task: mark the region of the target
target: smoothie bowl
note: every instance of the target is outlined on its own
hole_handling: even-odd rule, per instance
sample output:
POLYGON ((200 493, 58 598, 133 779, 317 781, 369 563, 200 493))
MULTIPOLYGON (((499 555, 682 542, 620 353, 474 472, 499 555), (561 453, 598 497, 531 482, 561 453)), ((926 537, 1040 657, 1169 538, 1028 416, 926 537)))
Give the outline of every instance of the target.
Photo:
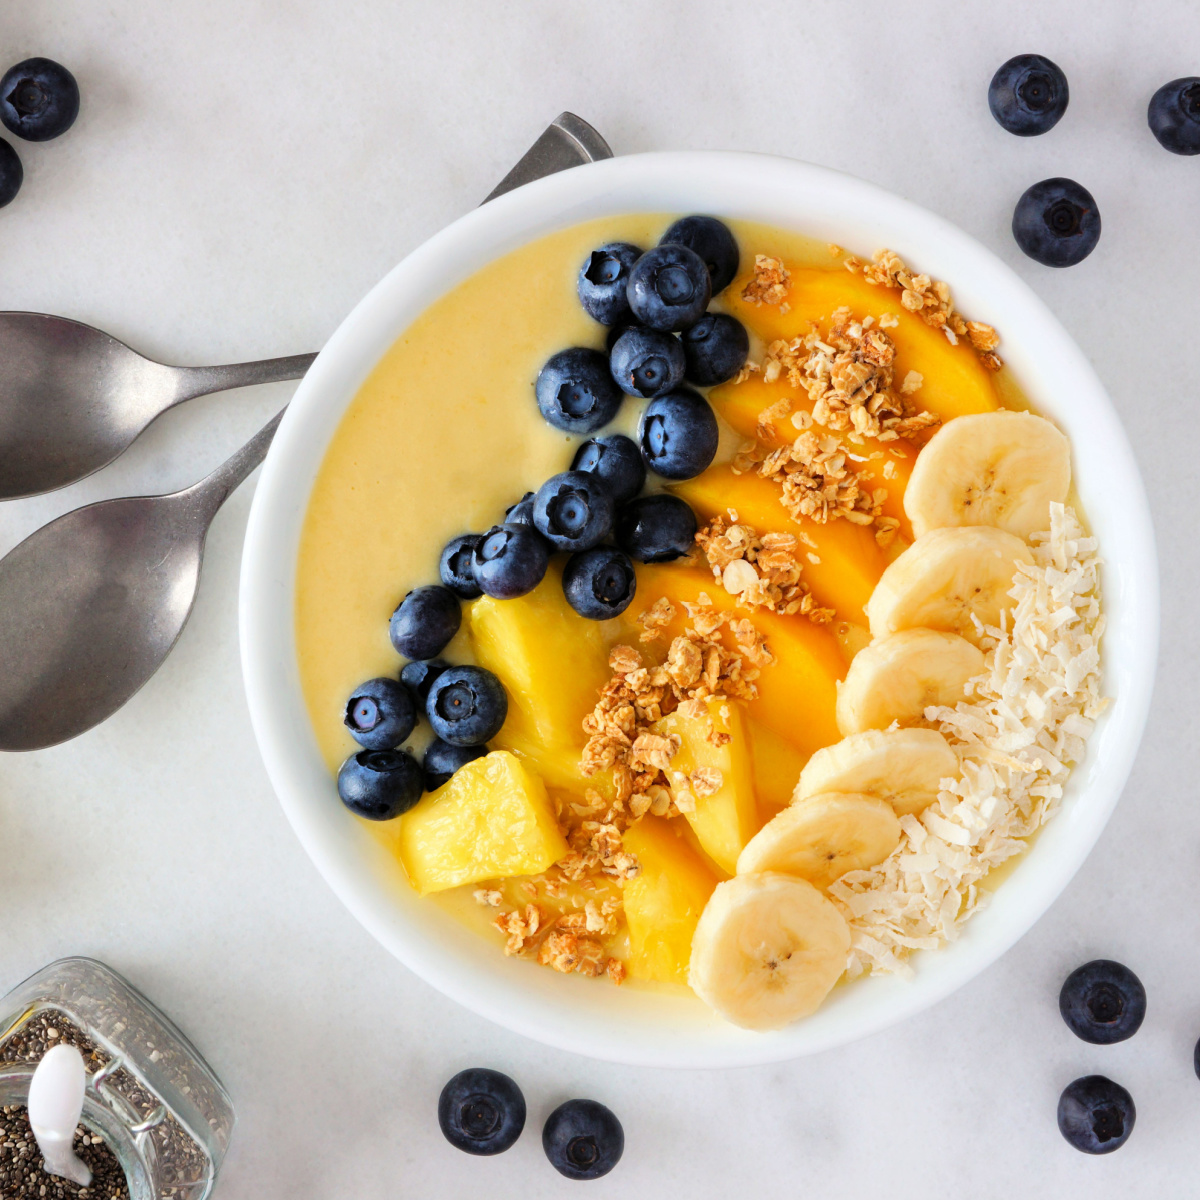
POLYGON ((271 779, 297 835, 335 892, 382 943, 444 994, 509 1027, 564 1048, 632 1063, 711 1066, 790 1058, 870 1033, 938 1000, 1002 954, 1054 900, 1098 837, 1128 775, 1148 707, 1157 642, 1157 574, 1145 497, 1126 441, 1098 379, 1057 322, 1007 267, 946 222, 858 180, 789 161, 732 154, 670 154, 608 160, 531 184, 464 217, 406 259, 349 315, 299 389, 265 465, 248 529, 241 598, 242 654, 252 718, 271 779))

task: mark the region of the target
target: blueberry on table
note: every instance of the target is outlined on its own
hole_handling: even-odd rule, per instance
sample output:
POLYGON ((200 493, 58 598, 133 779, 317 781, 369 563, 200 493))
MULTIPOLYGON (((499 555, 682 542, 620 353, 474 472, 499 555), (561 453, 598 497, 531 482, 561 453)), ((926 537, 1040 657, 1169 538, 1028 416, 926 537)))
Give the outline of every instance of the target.
POLYGON ((370 750, 389 750, 395 748, 411 734, 416 725, 417 711, 410 691, 398 679, 379 677, 368 681, 356 688, 347 703, 344 715, 344 723, 353 738, 361 745, 370 750))
POLYGON ((732 315, 721 313, 707 313, 681 334, 681 342, 685 360, 685 378, 696 386, 711 387, 726 382, 736 376, 746 362, 750 349, 749 335, 743 324, 732 315))
POLYGON ((683 330, 704 315, 711 296, 711 282, 705 260, 682 244, 664 244, 646 252, 633 266, 628 285, 628 297, 631 310, 637 321, 648 328, 664 332, 683 330))
POLYGON ((1194 1071, 1198 1078, 1200 1078, 1200 1040, 1198 1040, 1194 1048, 1193 1057, 1193 1065, 1194 1071))
POLYGON ((37 57, 21 62, 9 69, 0 80, 0 120, 12 133, 29 141, 46 141, 61 135, 73 124, 78 113, 80 99, 78 86, 71 72, 53 60, 37 57))
POLYGON ((1039 54, 1023 54, 1010 59, 997 70, 989 86, 988 101, 992 115, 1005 130, 1019 136, 1033 136, 1047 132, 1059 121, 1068 106, 1069 92, 1066 76, 1054 62, 1039 54))
POLYGON ((439 576, 443 585, 461 599, 474 599, 482 593, 475 578, 472 565, 474 552, 483 539, 481 534, 464 534, 451 539, 443 549, 439 562, 439 576))
POLYGON ((620 615, 630 604, 636 592, 636 580, 632 562, 626 553, 613 547, 600 546, 575 554, 568 560, 563 573, 563 588, 566 599, 576 613, 591 620, 605 620, 620 615))
POLYGON ((520 501, 505 510, 505 518, 503 524, 516 524, 533 525, 532 511, 534 492, 526 492, 520 501))
POLYGON ((679 340, 671 334, 635 326, 626 329, 613 345, 610 356, 610 368, 613 379, 626 394, 650 399, 673 389, 683 380, 685 367, 684 349, 679 340))
POLYGON ((569 433, 588 434, 597 431, 614 418, 623 400, 623 394, 612 378, 607 356, 598 350, 576 347, 555 353, 540 371, 535 384, 535 394, 539 410, 544 418, 553 426, 569 433))
POLYGON ((614 434, 588 440, 579 447, 571 466, 572 470, 596 474, 607 487, 616 504, 623 504, 638 495, 645 483, 646 468, 637 444, 632 439, 620 434, 614 434))
POLYGON ((617 325, 630 312, 626 292, 630 270, 642 253, 641 249, 628 243, 615 242, 607 244, 592 252, 581 266, 577 286, 579 299, 585 311, 599 323, 609 326, 617 325))
POLYGON ((579 471, 568 471, 552 477, 538 490, 534 502, 534 522, 537 529, 555 549, 573 552, 589 549, 605 539, 612 531, 615 507, 611 493, 602 478, 595 474, 579 471))
POLYGON ((17 153, 7 141, 0 139, 0 207, 4 207, 15 198, 23 182, 23 166, 17 153))
POLYGON ((1021 197, 1014 212, 1012 223, 1013 236, 1025 254, 1046 266, 1064 267, 1080 263, 1095 247, 1101 234, 1101 221, 1098 206, 1090 193, 1075 181, 1064 178, 1051 178, 1034 184, 1021 197))
POLYGON ((390 618, 389 633, 391 642, 398 653, 408 659, 429 659, 437 655, 455 635, 461 625, 461 607, 457 596, 446 587, 433 585, 419 587, 408 593, 390 618))
POLYGON ((675 560, 688 553, 693 546, 697 527, 695 514, 684 500, 671 494, 661 493, 636 499, 618 510, 615 529, 617 544, 634 559, 646 563, 660 563, 675 560))
POLYGON ((1067 1086, 1060 1096, 1057 1114, 1059 1128, 1066 1140, 1075 1148, 1085 1153, 1097 1155, 1110 1153, 1123 1145, 1132 1131, 1136 1117, 1135 1103, 1127 1090, 1104 1076, 1094 1075, 1077 1079, 1067 1086))
POLYGON ((454 746, 438 738, 429 744, 423 756, 422 763, 425 790, 431 792, 442 786, 463 766, 477 758, 482 757, 488 753, 487 746, 454 746))
POLYGON ((439 1124, 447 1140, 458 1149, 477 1155, 493 1155, 505 1151, 515 1143, 523 1130, 526 1118, 526 1105, 520 1088, 511 1078, 500 1072, 483 1068, 472 1068, 458 1073, 443 1087, 438 1104, 439 1124))
POLYGON ((660 240, 660 245, 669 243, 682 244, 697 254, 705 263, 711 279, 711 294, 715 295, 723 290, 736 276, 739 264, 739 248, 733 233, 724 223, 712 217, 692 214, 673 223, 660 240))
POLYGON ((473 555, 473 569, 476 581, 485 594, 498 599, 512 599, 532 591, 544 577, 549 563, 550 547, 541 535, 531 524, 505 523, 488 530, 473 555))
POLYGON ((719 432, 716 418, 708 402, 700 395, 687 389, 680 389, 652 401, 643 414, 639 438, 640 447, 648 468, 661 476, 675 480, 689 479, 703 472, 712 462, 718 446, 719 432))
POLYGON ((481 746, 498 733, 507 715, 508 699, 503 686, 495 675, 483 668, 468 665, 451 667, 437 678, 430 691, 426 705, 426 713, 436 736, 453 746, 481 746))
POLYGON ((573 1180, 587 1180, 599 1178, 613 1169, 621 1158, 624 1147, 623 1129, 618 1119, 607 1107, 593 1100, 575 1099, 564 1102, 549 1115, 543 1129, 542 1140, 545 1153, 551 1164, 563 1175, 573 1180))
POLYGON ((1200 77, 1184 77, 1172 81, 1159 88, 1152 97, 1148 109, 1148 125, 1159 143, 1170 152, 1183 155, 1194 155, 1200 152, 1200 77))
POLYGON ((410 690, 419 708, 423 712, 429 690, 433 682, 450 664, 442 659, 432 659, 411 661, 402 668, 399 677, 402 684, 410 690))
POLYGON ((1093 960, 1076 969, 1067 977, 1060 991, 1059 1004, 1061 1014, 1068 1027, 1081 1039, 1094 1044, 1113 1044, 1133 1036, 1142 1024, 1146 1009, 1146 994, 1142 983, 1134 973, 1122 964, 1109 960, 1093 960))
POLYGON ((422 770, 415 758, 408 751, 390 750, 362 750, 348 757, 339 770, 337 781, 338 793, 346 808, 360 817, 377 821, 389 820, 406 812, 418 802, 423 792, 422 770))

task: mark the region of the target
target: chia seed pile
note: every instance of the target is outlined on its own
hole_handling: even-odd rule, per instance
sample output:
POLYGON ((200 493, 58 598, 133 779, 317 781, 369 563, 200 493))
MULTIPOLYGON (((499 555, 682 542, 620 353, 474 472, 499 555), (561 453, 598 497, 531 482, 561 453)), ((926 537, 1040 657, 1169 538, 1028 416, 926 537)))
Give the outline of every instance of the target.
POLYGON ((112 1151, 98 1135, 92 1135, 82 1126, 77 1127, 74 1145, 75 1154, 86 1163, 93 1173, 92 1185, 87 1188, 43 1171, 43 1159, 28 1121, 27 1110, 22 1106, 0 1107, 0 1195, 6 1200, 34 1197, 38 1200, 60 1200, 78 1197, 97 1200, 128 1200, 129 1194, 125 1175, 112 1151))

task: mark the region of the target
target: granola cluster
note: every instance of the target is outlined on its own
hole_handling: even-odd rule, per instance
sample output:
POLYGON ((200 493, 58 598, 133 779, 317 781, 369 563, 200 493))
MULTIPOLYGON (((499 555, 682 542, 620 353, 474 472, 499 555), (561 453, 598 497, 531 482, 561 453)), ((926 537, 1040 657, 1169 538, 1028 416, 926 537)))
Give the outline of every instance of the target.
POLYGON ((605 973, 614 984, 622 983, 626 973, 624 963, 606 953, 601 939, 616 932, 620 901, 610 899, 600 904, 589 900, 584 908, 549 918, 537 904, 532 903, 499 915, 493 923, 506 938, 504 949, 506 955, 533 958, 540 964, 565 974, 578 973, 592 978, 605 973))
POLYGON ((753 278, 743 287, 742 298, 752 304, 778 306, 781 313, 786 313, 790 307, 786 300, 790 278, 788 270, 780 259, 756 253, 753 278))

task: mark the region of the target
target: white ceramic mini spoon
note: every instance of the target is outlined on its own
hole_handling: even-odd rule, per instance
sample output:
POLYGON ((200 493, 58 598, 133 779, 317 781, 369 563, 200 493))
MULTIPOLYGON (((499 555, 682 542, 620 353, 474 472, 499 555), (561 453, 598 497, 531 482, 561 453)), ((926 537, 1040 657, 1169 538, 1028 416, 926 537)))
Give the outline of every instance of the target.
POLYGON ((36 1068, 30 1083, 27 1108, 30 1125, 43 1156, 46 1172, 69 1180, 82 1187, 90 1187, 92 1172, 73 1152, 73 1139, 81 1116, 86 1084, 86 1072, 81 1052, 75 1047, 60 1043, 47 1051, 36 1068))

